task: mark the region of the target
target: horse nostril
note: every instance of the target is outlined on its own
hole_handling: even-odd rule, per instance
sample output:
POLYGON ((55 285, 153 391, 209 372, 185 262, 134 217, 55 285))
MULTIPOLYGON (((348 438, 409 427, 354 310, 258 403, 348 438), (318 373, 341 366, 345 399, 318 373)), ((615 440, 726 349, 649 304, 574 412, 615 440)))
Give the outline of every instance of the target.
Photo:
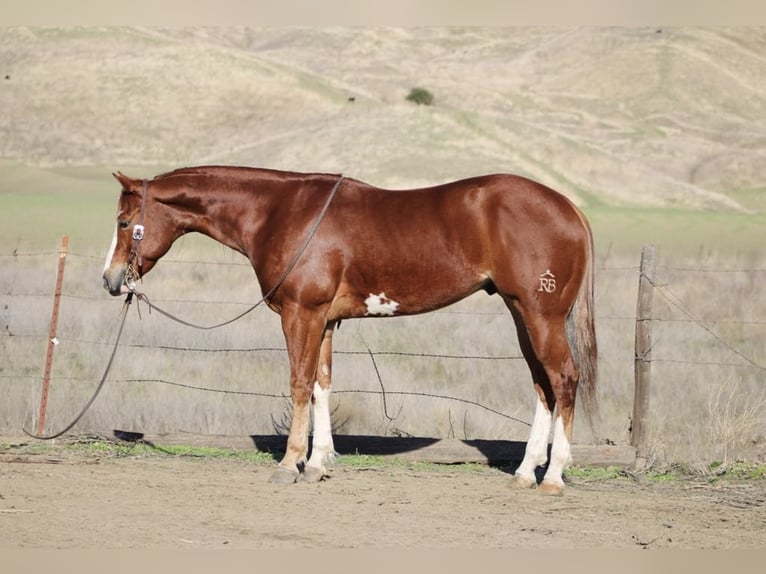
POLYGON ((106 274, 104 274, 103 277, 103 285, 104 289, 108 291, 110 294, 115 295, 119 294, 119 289, 115 294, 115 291, 112 286, 106 274))

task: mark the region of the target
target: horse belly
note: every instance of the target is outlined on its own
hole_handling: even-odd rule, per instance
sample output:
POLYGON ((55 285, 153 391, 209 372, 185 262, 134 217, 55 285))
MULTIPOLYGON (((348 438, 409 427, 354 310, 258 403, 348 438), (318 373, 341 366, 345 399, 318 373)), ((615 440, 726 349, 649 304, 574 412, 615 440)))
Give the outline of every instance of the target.
POLYGON ((487 283, 487 276, 479 272, 471 272, 448 270, 438 265, 421 265, 417 267, 402 265, 397 273, 388 272, 376 278, 367 276, 364 281, 345 283, 333 305, 334 313, 348 317, 380 317, 419 314, 435 310, 457 302, 482 288, 487 283))

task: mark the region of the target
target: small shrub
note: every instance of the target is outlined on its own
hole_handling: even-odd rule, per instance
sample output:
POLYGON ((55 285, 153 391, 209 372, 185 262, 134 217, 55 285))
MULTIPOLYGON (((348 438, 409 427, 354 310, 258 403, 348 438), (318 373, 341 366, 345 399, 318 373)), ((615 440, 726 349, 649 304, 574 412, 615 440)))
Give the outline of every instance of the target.
POLYGON ((411 89, 410 93, 407 95, 406 100, 411 101, 419 105, 432 105, 434 98, 432 93, 427 90, 423 88, 416 87, 411 89))
POLYGON ((725 467, 731 462, 731 455, 752 440, 753 435, 757 436, 764 421, 763 413, 766 409, 766 390, 756 394, 748 392, 741 378, 730 377, 720 385, 709 391, 708 404, 709 426, 713 439, 713 443, 719 445, 723 451, 723 459, 720 464, 725 467))

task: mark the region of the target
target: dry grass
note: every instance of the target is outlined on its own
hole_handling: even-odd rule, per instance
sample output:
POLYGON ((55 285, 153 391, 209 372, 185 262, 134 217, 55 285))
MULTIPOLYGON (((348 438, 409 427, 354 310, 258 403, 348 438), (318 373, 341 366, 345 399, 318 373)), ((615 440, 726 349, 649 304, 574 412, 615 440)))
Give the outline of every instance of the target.
POLYGON ((652 373, 652 439, 655 459, 661 462, 679 460, 679 453, 685 453, 687 460, 731 460, 762 447, 765 435, 763 374, 766 361, 764 345, 764 293, 758 286, 766 272, 762 260, 705 258, 667 263, 658 268, 659 287, 655 296, 655 321, 652 373))
POLYGON ((709 392, 707 415, 710 421, 710 445, 718 448, 718 459, 725 465, 730 464, 743 449, 764 440, 763 432, 766 427, 766 391, 748 388, 741 377, 730 377, 720 385, 713 386, 709 392))
MULTIPOLYGON (((534 402, 527 366, 519 359, 494 360, 458 357, 519 357, 513 324, 499 299, 479 294, 443 311, 417 317, 345 321, 335 338, 333 420, 343 433, 525 440, 534 402), (449 396, 479 403, 487 408, 465 402, 421 395, 449 396)), ((765 299, 753 290, 758 272, 705 272, 705 297, 701 297, 698 271, 676 271, 673 266, 722 267, 719 261, 676 263, 661 259, 657 277, 704 326, 691 321, 660 295, 655 296, 655 339, 650 426, 653 462, 697 460, 733 460, 764 440, 762 369, 747 364, 732 349, 762 366, 765 299), (737 302, 747 298, 750 304, 745 315, 737 302)), ((177 325, 143 307, 140 314, 133 309, 108 386, 79 428, 103 433, 115 428, 156 433, 182 431, 216 434, 265 434, 273 432, 287 409, 288 364, 277 315, 261 308, 236 324, 217 331, 201 332, 177 325)), ((101 260, 73 255, 68 267, 50 402, 49 429, 57 429, 70 420, 91 393, 110 350, 122 300, 107 297, 98 282, 101 260)), ((2 286, 3 326, 2 408, 3 432, 17 432, 23 423, 32 428, 37 410, 55 258, 16 258, 5 261, 2 286)), ((638 262, 620 257, 601 262, 597 275, 597 301, 603 436, 619 444, 628 443, 633 394, 633 338, 638 262)), ((191 320, 208 324, 236 314, 259 296, 251 270, 235 256, 220 250, 199 255, 208 263, 193 263, 198 253, 181 249, 159 265, 143 285, 156 303, 191 320)), ((576 442, 592 440, 583 419, 576 426, 576 442)))

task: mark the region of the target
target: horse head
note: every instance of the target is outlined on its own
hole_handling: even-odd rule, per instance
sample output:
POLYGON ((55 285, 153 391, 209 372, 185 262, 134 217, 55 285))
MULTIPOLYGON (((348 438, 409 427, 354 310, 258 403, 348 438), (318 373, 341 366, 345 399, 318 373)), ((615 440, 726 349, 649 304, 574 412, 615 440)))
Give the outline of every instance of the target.
POLYGON ((117 219, 114 235, 106 260, 103 273, 103 287, 115 296, 134 290, 138 280, 151 269, 162 256, 167 252, 175 238, 179 235, 175 229, 169 209, 153 196, 154 184, 146 180, 136 180, 118 172, 112 175, 121 183, 122 188, 118 204, 117 219))

